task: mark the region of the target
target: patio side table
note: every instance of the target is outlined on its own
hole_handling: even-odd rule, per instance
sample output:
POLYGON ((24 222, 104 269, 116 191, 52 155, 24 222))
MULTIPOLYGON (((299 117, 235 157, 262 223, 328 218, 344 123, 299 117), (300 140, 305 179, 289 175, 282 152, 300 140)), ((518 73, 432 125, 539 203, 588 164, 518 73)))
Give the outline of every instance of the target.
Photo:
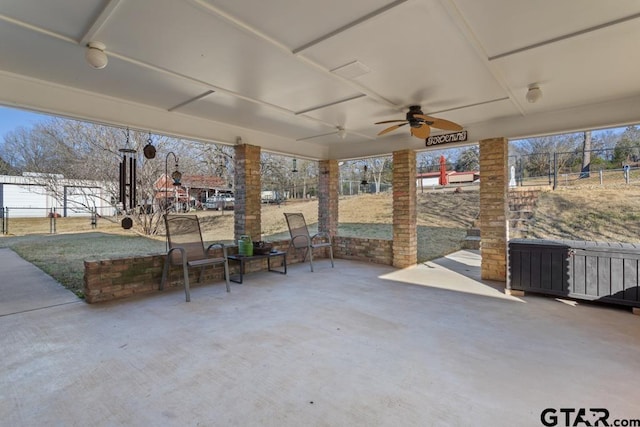
POLYGON ((286 252, 280 251, 275 251, 265 254, 260 254, 249 256, 236 254, 227 256, 228 260, 238 262, 240 267, 238 275, 230 275, 230 280, 236 283, 242 284, 245 273, 245 264, 250 261, 260 259, 267 259, 267 271, 283 274, 287 274, 286 252), (271 259, 275 257, 282 257, 283 261, 282 266, 278 269, 273 269, 271 266, 271 259))

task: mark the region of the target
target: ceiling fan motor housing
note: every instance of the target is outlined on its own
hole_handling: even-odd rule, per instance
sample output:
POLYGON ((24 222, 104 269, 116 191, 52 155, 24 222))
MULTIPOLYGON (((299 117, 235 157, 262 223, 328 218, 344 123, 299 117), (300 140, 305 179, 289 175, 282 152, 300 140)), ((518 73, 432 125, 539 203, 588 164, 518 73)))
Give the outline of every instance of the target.
POLYGON ((417 128, 421 127, 423 125, 424 121, 423 119, 414 118, 414 114, 418 114, 422 115, 421 107, 417 105, 409 106, 409 110, 406 114, 406 119, 409 123, 410 127, 417 128))

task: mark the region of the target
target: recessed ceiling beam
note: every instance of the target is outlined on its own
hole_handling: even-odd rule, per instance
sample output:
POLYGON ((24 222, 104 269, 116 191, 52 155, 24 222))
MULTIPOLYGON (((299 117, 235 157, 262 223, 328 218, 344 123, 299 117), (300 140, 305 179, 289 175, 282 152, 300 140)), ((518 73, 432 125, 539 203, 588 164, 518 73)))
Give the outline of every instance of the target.
POLYGON ((185 101, 172 107, 167 110, 171 112, 184 106, 191 103, 206 97, 215 92, 216 91, 210 90, 203 93, 185 101))
POLYGON ((434 115, 443 113, 448 112, 455 111, 467 108, 479 106, 502 101, 510 100, 510 97, 503 97, 485 101, 479 102, 447 109, 435 111, 429 111, 426 115, 434 115))
POLYGON ((87 29, 79 42, 80 45, 85 45, 89 42, 93 40, 94 37, 112 15, 115 11, 119 4, 120 4, 121 0, 110 0, 105 6, 93 22, 87 29))
MULTIPOLYGON (((374 91, 352 80, 340 76, 332 72, 316 62, 306 57, 300 52, 303 48, 299 48, 293 51, 287 46, 281 42, 269 36, 258 29, 244 22, 232 15, 204 0, 189 0, 203 10, 224 20, 232 24, 250 34, 293 56, 298 60, 308 66, 311 67, 335 80, 338 80, 365 94, 374 100, 395 109, 401 111, 401 107, 393 103, 374 91)), ((397 0, 386 6, 368 14, 339 29, 332 32, 331 36, 335 35, 383 13, 409 0, 397 0)), ((320 38, 325 40, 329 38, 329 34, 320 38)), ((316 39, 315 44, 319 43, 321 39, 316 39)))
POLYGON ((640 13, 631 15, 598 25, 574 32, 536 43, 499 54, 488 58, 489 61, 493 61, 505 57, 547 45, 579 36, 606 28, 629 21, 640 18, 640 13))
POLYGON ((296 139, 296 141, 303 141, 321 137, 333 135, 338 134, 338 130, 327 133, 321 134, 296 139))
POLYGON ((487 51, 473 31, 467 21, 458 8, 454 0, 443 0, 442 4, 453 21, 467 41, 474 50, 478 58, 492 75, 496 82, 508 96, 513 106, 521 115, 525 114, 524 110, 521 104, 517 101, 515 96, 505 78, 497 66, 488 59, 487 51))
POLYGON ((316 39, 297 48, 292 51, 293 54, 297 54, 305 50, 329 39, 337 35, 353 28, 378 16, 404 3, 409 0, 397 0, 359 18, 335 30, 316 39))
POLYGON ((0 20, 4 21, 17 26, 42 34, 70 43, 77 44, 77 40, 53 31, 48 30, 44 28, 31 24, 27 23, 23 21, 0 14, 0 20))
POLYGON ((367 96, 364 94, 359 94, 348 98, 339 100, 329 103, 313 107, 311 107, 307 109, 296 112, 295 114, 298 115, 304 114, 313 111, 325 108, 346 102, 361 98, 367 96))

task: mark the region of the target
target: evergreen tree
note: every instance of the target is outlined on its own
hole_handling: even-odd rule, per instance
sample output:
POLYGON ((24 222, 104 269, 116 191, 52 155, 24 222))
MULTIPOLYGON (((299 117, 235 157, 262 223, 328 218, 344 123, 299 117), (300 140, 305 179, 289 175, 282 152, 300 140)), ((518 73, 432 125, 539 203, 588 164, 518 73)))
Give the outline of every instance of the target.
POLYGON ((630 126, 625 129, 614 149, 614 159, 613 159, 617 166, 621 166, 627 163, 640 161, 640 129, 635 126, 630 126))

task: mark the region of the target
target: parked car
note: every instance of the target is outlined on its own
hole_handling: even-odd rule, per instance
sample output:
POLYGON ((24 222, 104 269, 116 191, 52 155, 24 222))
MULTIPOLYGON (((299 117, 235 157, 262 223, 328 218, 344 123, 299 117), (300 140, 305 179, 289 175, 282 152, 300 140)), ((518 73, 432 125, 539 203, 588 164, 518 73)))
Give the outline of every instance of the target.
POLYGON ((203 210, 216 210, 233 209, 235 200, 233 195, 229 194, 220 194, 208 197, 203 205, 203 210))
POLYGON ((276 191, 262 191, 261 194, 261 202, 264 203, 275 204, 279 204, 283 202, 284 200, 280 193, 276 191))

